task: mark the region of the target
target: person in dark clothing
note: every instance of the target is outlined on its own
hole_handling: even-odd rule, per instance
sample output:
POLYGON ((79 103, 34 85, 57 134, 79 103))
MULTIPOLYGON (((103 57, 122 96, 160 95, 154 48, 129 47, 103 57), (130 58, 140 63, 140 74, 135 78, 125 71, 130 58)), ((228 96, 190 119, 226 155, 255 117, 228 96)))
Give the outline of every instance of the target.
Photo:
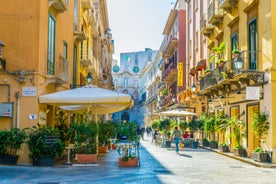
POLYGON ((158 134, 158 130, 156 130, 158 129, 154 130, 152 139, 152 143, 156 143, 156 141, 158 134))
POLYGON ((144 140, 145 128, 144 124, 141 128, 141 134, 142 140, 144 140))

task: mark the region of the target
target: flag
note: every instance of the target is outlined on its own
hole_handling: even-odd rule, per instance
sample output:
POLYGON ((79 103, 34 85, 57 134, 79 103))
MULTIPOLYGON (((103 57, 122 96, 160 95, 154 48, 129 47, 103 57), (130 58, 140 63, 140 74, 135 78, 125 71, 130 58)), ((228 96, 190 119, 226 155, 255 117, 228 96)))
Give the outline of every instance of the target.
POLYGON ((127 55, 126 58, 126 60, 129 64, 131 62, 131 58, 127 55))

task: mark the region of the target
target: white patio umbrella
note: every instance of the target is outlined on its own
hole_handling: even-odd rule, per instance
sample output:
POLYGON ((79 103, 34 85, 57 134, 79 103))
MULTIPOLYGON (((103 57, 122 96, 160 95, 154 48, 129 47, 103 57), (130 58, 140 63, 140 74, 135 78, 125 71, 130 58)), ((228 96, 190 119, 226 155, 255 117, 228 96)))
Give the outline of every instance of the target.
POLYGON ((186 111, 182 109, 172 109, 168 110, 160 112, 161 115, 174 116, 194 116, 197 114, 187 111, 186 111))
POLYGON ((88 108, 92 113, 97 115, 100 114, 104 114, 116 112, 129 108, 133 106, 133 101, 130 95, 109 90, 90 85, 91 86, 87 86, 53 93, 39 96, 39 103, 58 106, 64 110, 68 110, 75 111, 88 108))

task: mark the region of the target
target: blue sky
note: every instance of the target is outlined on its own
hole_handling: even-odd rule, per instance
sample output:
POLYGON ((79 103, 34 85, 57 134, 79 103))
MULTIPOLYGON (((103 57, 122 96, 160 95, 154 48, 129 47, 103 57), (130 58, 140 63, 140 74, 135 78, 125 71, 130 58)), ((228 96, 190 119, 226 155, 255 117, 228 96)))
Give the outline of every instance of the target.
POLYGON ((175 0, 107 0, 108 15, 109 19, 109 24, 111 31, 115 44, 115 52, 113 58, 119 60, 120 53, 142 51, 146 48, 150 48, 154 50, 158 50, 161 44, 163 37, 162 33, 168 17, 170 11, 174 6, 175 0))

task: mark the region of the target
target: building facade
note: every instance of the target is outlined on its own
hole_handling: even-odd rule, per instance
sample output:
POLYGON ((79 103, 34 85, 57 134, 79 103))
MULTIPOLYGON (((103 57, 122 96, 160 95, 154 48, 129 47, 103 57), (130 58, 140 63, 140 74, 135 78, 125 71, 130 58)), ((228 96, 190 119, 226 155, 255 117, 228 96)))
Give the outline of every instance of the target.
POLYGON ((113 120, 118 121, 126 120, 136 122, 137 125, 141 127, 144 123, 144 114, 141 114, 145 111, 141 109, 144 107, 140 102, 142 97, 143 91, 141 84, 141 77, 143 69, 152 62, 153 59, 156 55, 158 51, 153 50, 146 47, 145 51, 136 52, 122 53, 120 55, 120 63, 116 62, 118 61, 113 62, 112 73, 113 78, 114 90, 120 92, 125 93, 131 95, 134 101, 134 105, 131 109, 122 111, 113 114, 113 120))
POLYGON ((164 61, 161 66, 162 74, 162 85, 159 90, 159 95, 158 99, 162 105, 158 110, 164 110, 169 108, 180 101, 180 92, 188 88, 186 85, 187 81, 187 77, 185 71, 187 70, 186 45, 186 6, 184 0, 179 0, 171 11, 168 18, 163 31, 164 39, 160 48, 164 61))
MULTIPOLYGON (((101 87, 112 88, 111 65, 111 61, 113 50, 113 43, 109 27, 107 9, 105 0, 101 1, 97 0, 42 0, 40 1, 32 0, 26 1, 15 1, 1 2, 0 9, 1 13, 0 18, 1 25, 0 30, 0 38, 5 44, 3 55, 5 63, 0 72, 0 94, 1 111, 6 112, 0 115, 1 129, 8 129, 14 127, 22 128, 40 125, 56 125, 55 115, 59 108, 51 106, 38 104, 38 96, 85 85, 86 83, 86 76, 90 72, 94 79, 92 83, 101 87)), ((30 163, 27 145, 23 145, 20 158, 19 163, 30 163)))

